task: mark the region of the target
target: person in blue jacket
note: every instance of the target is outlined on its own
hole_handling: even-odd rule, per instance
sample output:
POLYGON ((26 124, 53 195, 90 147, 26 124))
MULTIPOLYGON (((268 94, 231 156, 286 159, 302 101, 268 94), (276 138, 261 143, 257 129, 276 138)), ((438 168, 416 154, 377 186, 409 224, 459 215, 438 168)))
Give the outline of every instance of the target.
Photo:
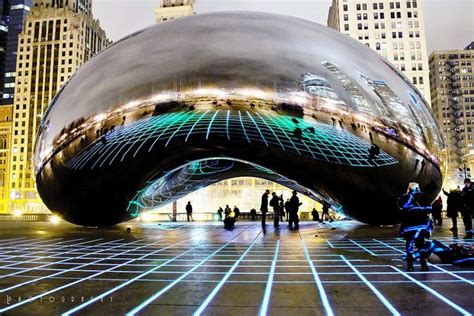
POLYGON ((423 193, 421 192, 417 183, 410 183, 406 194, 402 195, 399 200, 399 203, 402 215, 402 223, 400 229, 400 235, 406 240, 406 249, 407 271, 413 271, 414 269, 413 265, 415 258, 415 246, 419 255, 420 261, 422 271, 428 271, 427 260, 430 254, 429 247, 426 241, 431 235, 433 227, 433 223, 429 215, 432 210, 431 206, 423 206, 419 204, 419 200, 423 193))

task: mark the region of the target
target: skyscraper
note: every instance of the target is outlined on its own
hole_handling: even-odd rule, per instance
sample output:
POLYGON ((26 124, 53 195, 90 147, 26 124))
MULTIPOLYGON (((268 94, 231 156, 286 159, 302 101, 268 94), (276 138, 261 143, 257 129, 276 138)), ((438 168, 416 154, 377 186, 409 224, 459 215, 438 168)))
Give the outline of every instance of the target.
POLYGON ((13 103, 13 99, 16 71, 16 65, 18 42, 18 36, 23 29, 23 25, 24 20, 30 11, 32 0, 5 0, 0 8, 1 12, 0 37, 0 104, 5 105, 10 105, 13 103))
POLYGON ((359 1, 349 0, 333 0, 328 17, 328 26, 358 40, 376 51, 392 63, 407 76, 418 89, 429 103, 430 100, 429 73, 425 31, 422 4, 422 0, 393 1, 395 0, 363 0, 359 1))
POLYGON ((460 183, 467 174, 464 171, 465 164, 472 169, 472 155, 474 152, 474 88, 473 67, 474 63, 474 46, 472 43, 463 50, 436 51, 431 54, 429 59, 430 69, 430 79, 432 102, 432 107, 438 121, 446 136, 446 140, 448 152, 448 166, 447 183, 452 186, 460 183))
POLYGON ((160 7, 155 10, 156 22, 161 22, 174 19, 179 17, 192 15, 195 14, 194 9, 195 0, 160 0, 160 7))
POLYGON ((49 103, 63 85, 75 72, 82 65, 90 58, 104 48, 108 43, 105 32, 100 26, 99 21, 93 19, 92 12, 92 0, 35 0, 30 14, 25 20, 25 28, 19 36, 18 45, 17 72, 15 83, 15 94, 14 99, 12 149, 10 165, 10 173, 11 177, 10 188, 11 210, 38 211, 43 209, 36 191, 31 160, 37 133, 43 114, 49 103))

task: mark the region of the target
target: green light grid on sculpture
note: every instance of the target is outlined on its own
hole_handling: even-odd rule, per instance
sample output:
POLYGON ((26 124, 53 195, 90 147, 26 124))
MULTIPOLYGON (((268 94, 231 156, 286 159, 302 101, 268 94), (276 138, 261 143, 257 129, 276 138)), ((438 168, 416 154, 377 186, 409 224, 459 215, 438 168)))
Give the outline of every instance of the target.
POLYGON ((198 137, 200 141, 205 142, 212 137, 223 137, 230 141, 235 138, 250 143, 258 143, 263 146, 270 147, 277 147, 284 151, 292 152, 312 159, 359 167, 368 167, 392 165, 398 163, 393 157, 382 151, 378 158, 372 162, 368 162, 368 154, 371 144, 364 140, 338 127, 326 124, 297 119, 298 124, 294 123, 295 118, 266 111, 258 112, 227 110, 212 111, 208 110, 170 113, 141 120, 118 128, 113 132, 107 135, 105 144, 96 141, 88 146, 68 163, 68 167, 73 169, 92 168, 98 168, 120 162, 144 151, 151 151, 166 147, 179 139, 187 142, 198 137), (294 132, 297 127, 302 131, 302 137, 295 137, 294 132))

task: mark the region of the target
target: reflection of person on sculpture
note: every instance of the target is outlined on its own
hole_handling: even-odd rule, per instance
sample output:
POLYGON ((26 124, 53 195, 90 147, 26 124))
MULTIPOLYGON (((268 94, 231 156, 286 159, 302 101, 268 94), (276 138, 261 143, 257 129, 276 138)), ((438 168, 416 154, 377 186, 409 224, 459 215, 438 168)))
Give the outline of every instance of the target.
POLYGON ((400 234, 406 241, 407 271, 413 271, 413 263, 415 259, 415 245, 419 254, 422 271, 428 271, 427 260, 430 254, 429 243, 424 240, 430 237, 433 227, 433 223, 429 216, 432 210, 431 206, 422 206, 417 202, 422 194, 417 183, 410 183, 406 194, 402 195, 399 200, 399 204, 402 212, 402 223, 400 229, 400 234))

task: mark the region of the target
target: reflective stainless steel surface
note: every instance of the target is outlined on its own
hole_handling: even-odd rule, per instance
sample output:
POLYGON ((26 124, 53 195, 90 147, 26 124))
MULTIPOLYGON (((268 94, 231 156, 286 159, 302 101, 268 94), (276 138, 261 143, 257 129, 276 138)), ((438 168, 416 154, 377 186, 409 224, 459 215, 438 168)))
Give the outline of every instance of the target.
POLYGON ((43 121, 37 144, 35 162, 39 193, 50 209, 72 222, 85 225, 108 225, 131 219, 142 211, 171 202, 195 185, 176 185, 175 175, 185 172, 189 182, 196 178, 188 169, 195 164, 224 166, 215 181, 259 170, 254 175, 282 182, 313 197, 330 201, 346 214, 362 221, 376 224, 397 222, 396 199, 411 181, 419 182, 430 201, 440 191, 443 141, 436 122, 425 101, 411 83, 379 55, 353 39, 312 22, 286 16, 249 12, 227 12, 199 15, 163 23, 132 35, 100 53, 78 71, 52 103, 43 121), (161 196, 165 186, 168 199, 161 196), (229 161, 235 161, 230 169, 229 161))

